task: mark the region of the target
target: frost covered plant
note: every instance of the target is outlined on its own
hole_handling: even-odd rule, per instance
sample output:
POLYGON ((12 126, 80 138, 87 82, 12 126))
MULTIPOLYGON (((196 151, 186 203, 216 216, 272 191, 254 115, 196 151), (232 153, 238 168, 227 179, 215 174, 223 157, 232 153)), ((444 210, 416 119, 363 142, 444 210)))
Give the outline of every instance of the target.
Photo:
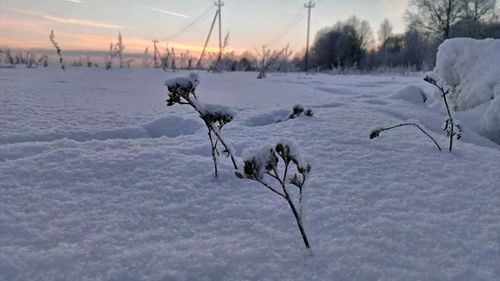
POLYGON ((208 130, 208 134, 211 145, 211 150, 215 173, 215 177, 218 177, 218 159, 222 153, 231 160, 233 165, 236 170, 238 169, 234 156, 230 147, 223 137, 221 133, 222 128, 233 120, 235 114, 230 108, 218 105, 203 104, 199 102, 195 92, 200 81, 198 74, 192 73, 187 77, 175 78, 167 81, 165 84, 169 92, 167 101, 167 106, 172 106, 176 104, 184 105, 188 105, 198 112, 199 116, 204 122, 208 130))
POLYGON ((278 51, 279 50, 270 51, 272 50, 265 48, 267 47, 263 45, 261 53, 257 51, 257 53, 260 59, 258 62, 259 75, 258 73, 257 79, 262 79, 266 78, 266 74, 278 65, 281 60, 287 60, 291 54, 288 51, 288 47, 282 49, 278 51))
POLYGON ((52 44, 56 50, 57 54, 58 54, 59 62, 60 66, 62 70, 65 70, 65 67, 63 62, 62 51, 59 45, 55 40, 55 35, 53 30, 52 30, 49 36, 49 38, 52 44))
POLYGON ((118 57, 119 63, 119 67, 122 68, 124 67, 125 63, 123 59, 123 53, 125 49, 125 45, 123 44, 121 32, 119 32, 118 37, 118 42, 114 44, 111 41, 109 48, 109 54, 105 56, 105 68, 106 70, 110 70, 112 68, 113 64, 113 59, 117 57, 118 57))
POLYGON ((237 170, 235 173, 238 178, 252 180, 259 183, 275 194, 286 200, 294 216, 306 248, 311 248, 303 225, 303 195, 305 183, 311 170, 311 165, 303 161, 296 147, 292 142, 282 141, 273 146, 268 146, 256 151, 246 152, 247 156, 244 161, 244 166, 243 170, 237 170), (290 187, 295 187, 298 192, 298 199, 293 200, 293 191, 290 187), (273 179, 276 183, 277 187, 268 183, 267 179, 273 179))
POLYGON ((306 109, 301 105, 295 105, 292 110, 292 112, 287 118, 282 120, 279 120, 275 123, 278 123, 293 119, 303 116, 310 117, 314 116, 314 114, 312 110, 310 109, 306 109))
POLYGON ((430 84, 435 86, 439 91, 442 98, 444 102, 448 115, 443 125, 443 130, 446 134, 449 139, 449 150, 451 153, 453 146, 453 139, 459 140, 462 136, 462 129, 460 125, 455 121, 452 115, 447 98, 452 92, 452 88, 437 74, 433 72, 428 72, 423 80, 430 84))
POLYGON ((381 128, 376 128, 371 131, 370 135, 370 139, 378 138, 383 131, 386 131, 402 127, 408 126, 412 126, 417 128, 430 139, 433 141, 436 146, 440 151, 442 150, 440 146, 432 136, 428 133, 420 126, 414 123, 402 123, 404 124, 399 124, 391 127, 381 128))

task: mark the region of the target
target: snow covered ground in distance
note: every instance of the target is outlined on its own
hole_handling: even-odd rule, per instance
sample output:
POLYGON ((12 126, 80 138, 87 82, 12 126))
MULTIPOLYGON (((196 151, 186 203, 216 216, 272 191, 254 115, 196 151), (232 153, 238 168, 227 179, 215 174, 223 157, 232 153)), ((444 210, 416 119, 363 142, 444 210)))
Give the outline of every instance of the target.
POLYGON ((370 129, 412 120, 419 122, 446 148, 447 139, 440 129, 446 113, 432 95, 433 89, 419 77, 351 76, 272 74, 258 81, 255 73, 234 73, 212 74, 200 71, 201 83, 196 94, 205 102, 233 107, 239 116, 222 130, 238 156, 247 148, 274 138, 293 138, 314 167, 306 189, 305 227, 313 250, 311 254, 305 250, 297 227, 285 201, 253 182, 236 179, 229 160, 221 159, 219 180, 214 178, 206 129, 194 112, 187 106, 165 107, 165 80, 187 73, 165 73, 159 70, 104 70, 80 68, 31 70, 18 68, 0 70, 0 280, 414 280, 500 280, 500 146, 464 127, 464 139, 457 142, 453 153, 439 152, 431 141, 412 127, 382 133, 381 139, 369 140, 370 129), (296 103, 312 109, 315 115, 279 123, 274 122, 286 116, 296 103), (423 88, 428 100, 426 105, 412 95, 419 90, 409 85, 423 88))

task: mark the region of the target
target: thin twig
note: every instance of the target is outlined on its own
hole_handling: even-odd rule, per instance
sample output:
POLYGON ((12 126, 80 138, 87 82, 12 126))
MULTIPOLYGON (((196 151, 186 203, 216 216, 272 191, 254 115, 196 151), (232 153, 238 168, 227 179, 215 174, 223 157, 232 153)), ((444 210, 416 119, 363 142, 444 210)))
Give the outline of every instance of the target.
POLYGON ((257 179, 255 180, 260 183, 270 190, 274 193, 278 195, 283 198, 285 198, 285 195, 276 190, 272 187, 266 183, 261 180, 257 179))
POLYGON ((398 125, 386 128, 379 128, 380 132, 389 130, 394 129, 399 127, 410 126, 414 126, 418 128, 423 133, 432 140, 437 147, 440 151, 442 150, 441 148, 434 138, 429 134, 422 128, 418 125, 414 123, 404 123, 398 125))

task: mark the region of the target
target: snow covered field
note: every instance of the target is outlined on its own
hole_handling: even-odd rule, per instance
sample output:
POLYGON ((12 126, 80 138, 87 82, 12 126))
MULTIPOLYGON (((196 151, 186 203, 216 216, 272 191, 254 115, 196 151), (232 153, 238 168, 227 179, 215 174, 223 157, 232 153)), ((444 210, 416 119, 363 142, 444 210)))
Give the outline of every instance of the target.
POLYGON ((347 76, 274 74, 263 80, 255 80, 256 73, 201 74, 198 97, 205 102, 232 106, 239 116, 224 129, 225 137, 235 148, 237 157, 247 148, 274 138, 293 138, 313 165, 312 175, 307 184, 305 226, 313 250, 311 254, 305 250, 296 225, 285 201, 253 182, 236 179, 229 160, 221 159, 220 178, 214 179, 206 128, 189 107, 165 107, 166 92, 164 80, 187 73, 166 73, 156 70, 105 70, 81 68, 29 70, 18 68, 0 70, 0 280, 453 280, 500 280, 500 146, 467 129, 468 116, 456 115, 464 120, 464 136, 452 153, 438 151, 432 142, 413 128, 404 128, 384 133, 380 139, 369 140, 370 129, 415 119, 429 130, 446 149, 447 139, 440 129, 446 112, 431 95, 434 90, 419 77, 347 76), (276 124, 276 120, 286 116, 296 103, 313 109, 315 115, 276 124), (410 85, 422 86, 430 100, 425 104, 407 94, 411 91, 396 92, 410 85))

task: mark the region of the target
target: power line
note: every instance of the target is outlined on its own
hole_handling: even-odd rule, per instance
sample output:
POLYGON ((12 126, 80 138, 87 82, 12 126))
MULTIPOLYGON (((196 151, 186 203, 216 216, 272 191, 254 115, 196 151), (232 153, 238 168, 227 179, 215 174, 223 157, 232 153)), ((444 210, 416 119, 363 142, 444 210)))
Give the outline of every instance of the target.
POLYGON ((285 37, 292 29, 294 27, 299 23, 300 23, 305 15, 305 11, 303 9, 299 9, 296 13, 286 25, 276 34, 275 39, 272 40, 266 44, 263 45, 266 46, 270 46, 275 44, 285 37))
POLYGON ((168 41, 169 41, 178 37, 195 26, 206 16, 215 8, 212 6, 211 6, 207 9, 199 16, 189 24, 185 27, 179 31, 172 35, 171 35, 165 39, 168 41))

